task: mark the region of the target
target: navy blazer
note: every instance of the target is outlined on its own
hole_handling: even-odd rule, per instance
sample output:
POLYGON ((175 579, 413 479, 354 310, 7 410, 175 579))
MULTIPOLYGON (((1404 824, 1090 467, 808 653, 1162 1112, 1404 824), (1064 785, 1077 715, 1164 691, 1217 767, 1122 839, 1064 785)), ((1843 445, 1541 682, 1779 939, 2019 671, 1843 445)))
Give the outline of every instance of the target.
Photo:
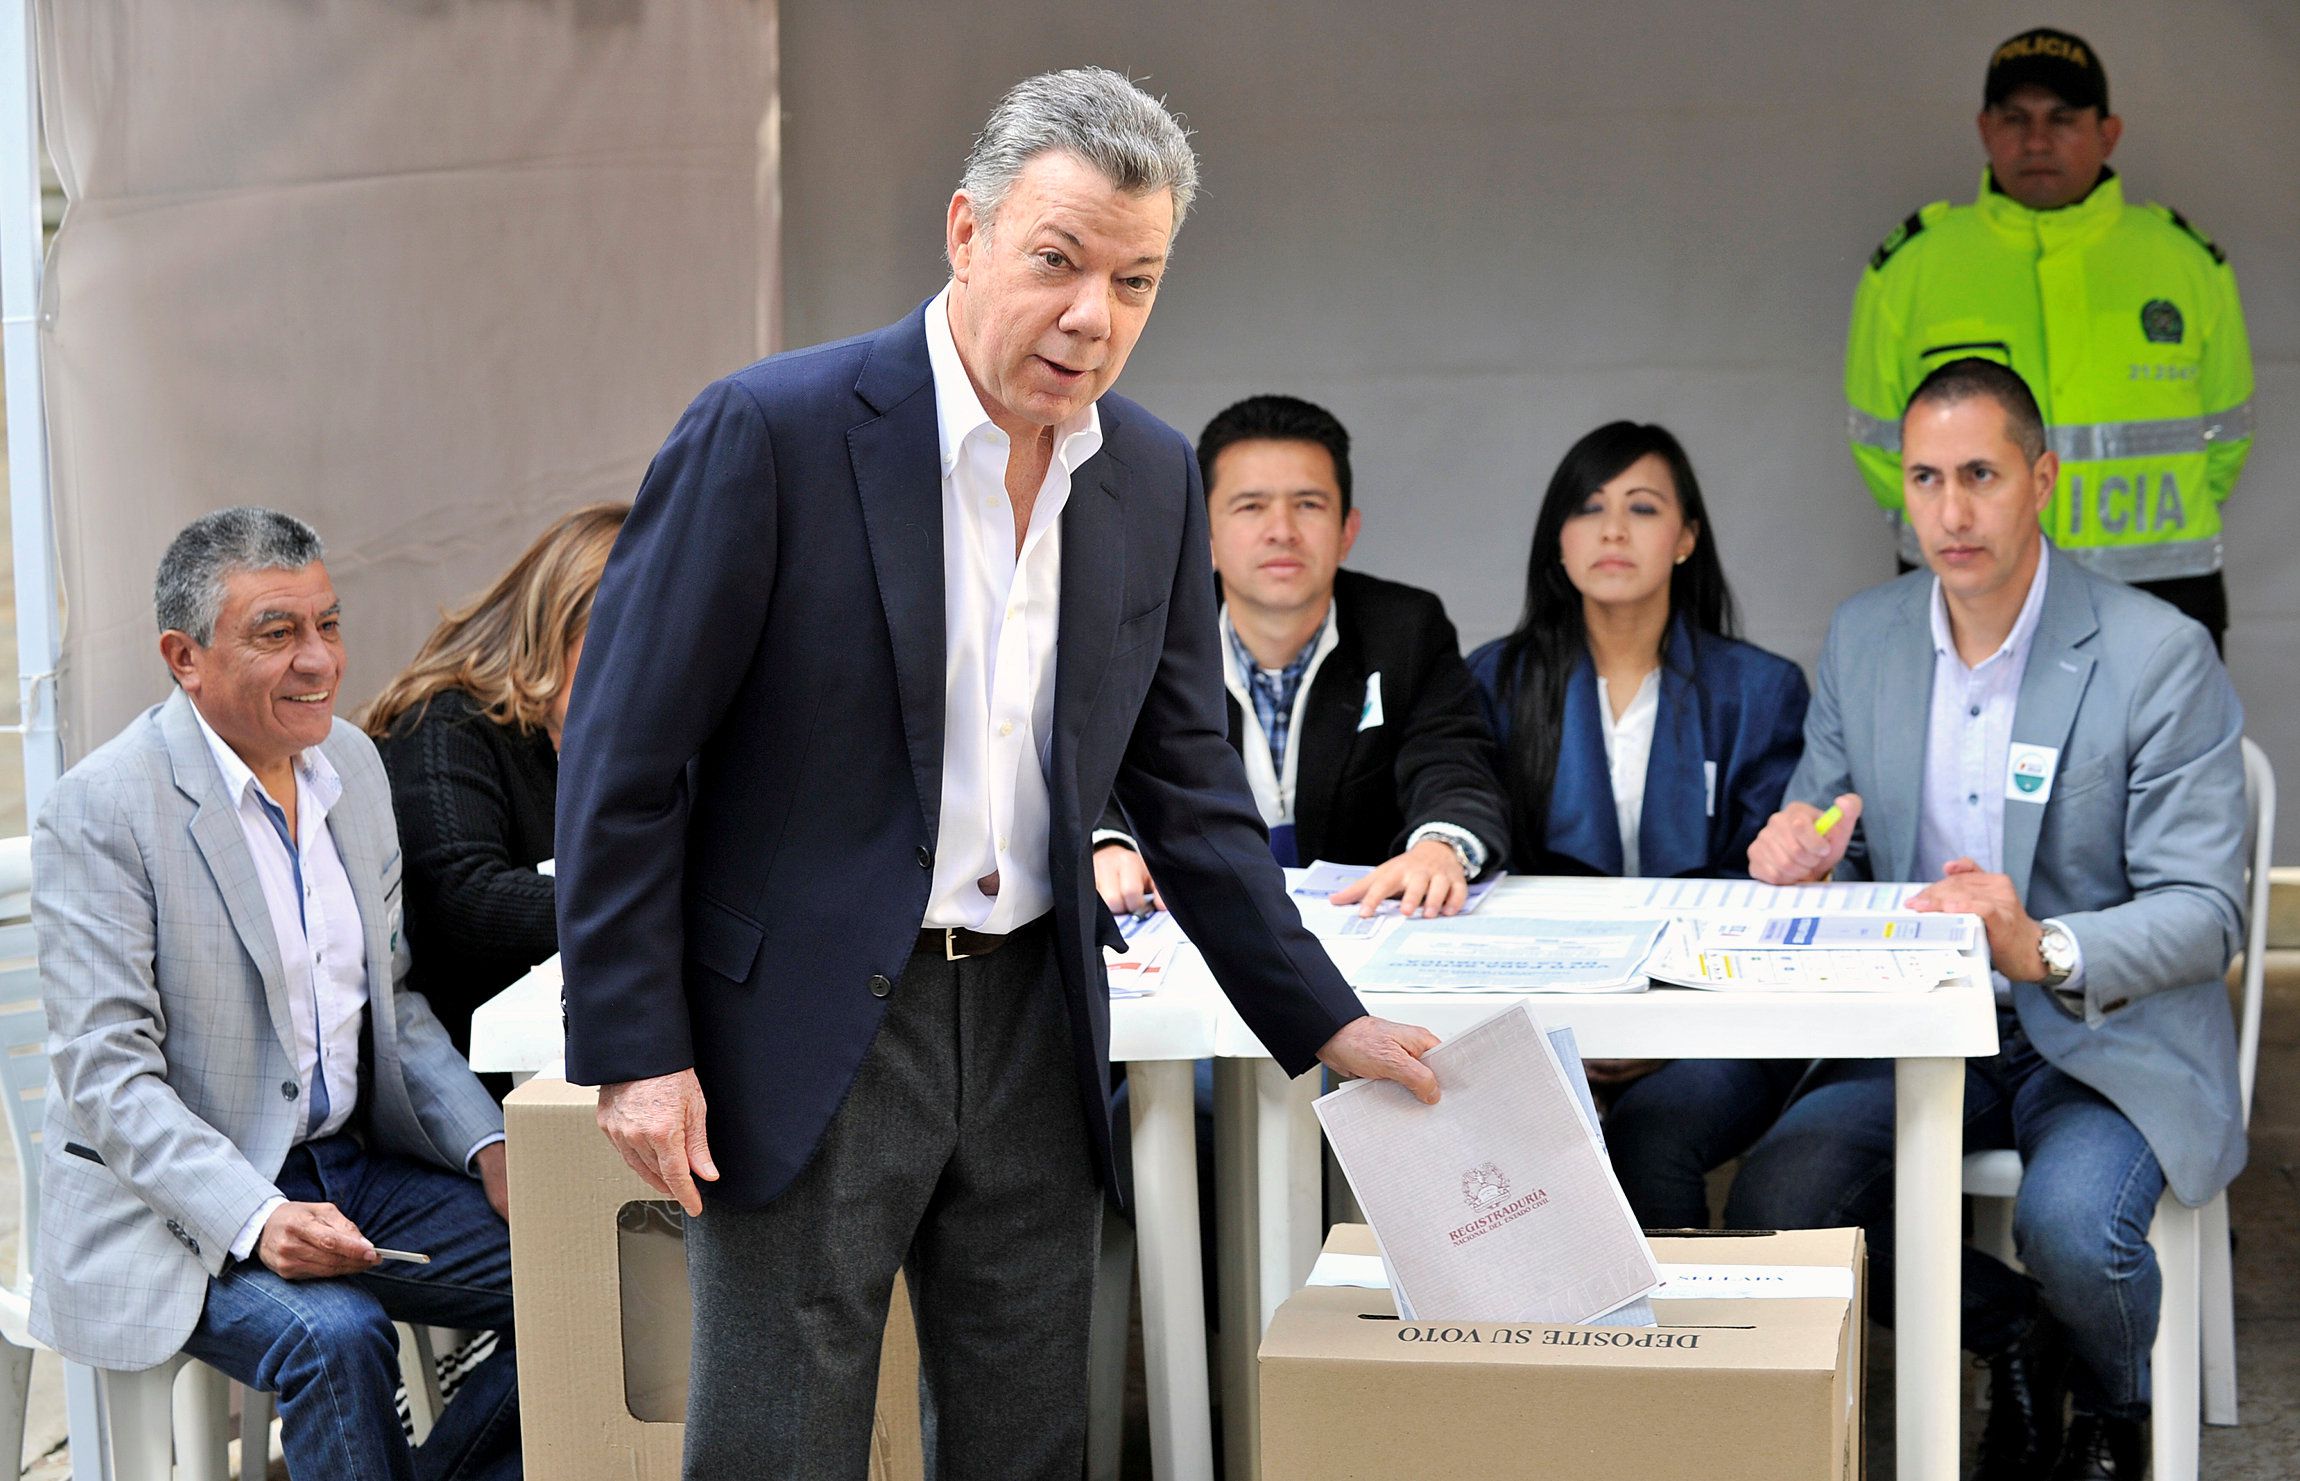
MULTIPOLYGON (((722 1174, 705 1201, 757 1207, 780 1193, 807 1162, 861 1062, 917 939, 930 888, 942 783, 946 657, 939 431, 921 312, 872 335, 768 358, 703 390, 655 458, 604 572, 564 737, 557 813, 559 930, 566 985, 568 1077, 606 1084, 695 1068, 708 1101, 712 1150, 722 1174)), ((1076 471, 1065 511, 1053 728, 1048 755, 1053 926, 1083 1111, 1106 1180, 1108 1000, 1099 947, 1120 937, 1093 887, 1088 831, 1114 793, 1148 835, 1147 856, 1172 909, 1262 1042, 1292 1075, 1361 1007, 1289 901, 1226 730, 1204 497, 1184 438, 1125 399, 1101 399, 1102 449, 1076 471)))
MULTIPOLYGON (((1748 846, 1778 808, 1803 750, 1802 728, 1811 693, 1798 665, 1748 643, 1695 630, 1679 616, 1670 626, 1639 831, 1640 870, 1644 877, 1746 876, 1748 846)), ((1514 839, 1510 867, 1520 873, 1621 875, 1625 865, 1605 748, 1594 664, 1585 653, 1568 681, 1562 736, 1543 840, 1514 839)), ((1481 646, 1467 661, 1500 745, 1505 787, 1513 780, 1511 717, 1498 696, 1502 639, 1481 646)))

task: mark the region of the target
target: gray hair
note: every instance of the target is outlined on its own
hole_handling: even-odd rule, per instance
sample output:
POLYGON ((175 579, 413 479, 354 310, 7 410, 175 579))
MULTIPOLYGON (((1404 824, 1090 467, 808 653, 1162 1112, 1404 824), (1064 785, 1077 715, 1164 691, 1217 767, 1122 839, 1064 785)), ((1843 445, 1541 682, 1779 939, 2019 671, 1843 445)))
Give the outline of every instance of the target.
POLYGON ((1170 189, 1174 208, 1173 232, 1178 232, 1197 188, 1197 164, 1184 127, 1164 105, 1119 73, 1095 66, 1039 74, 1020 82, 999 100, 970 151, 960 185, 986 231, 1013 183, 1030 160, 1050 151, 1067 151, 1095 168, 1120 190, 1139 196, 1170 189))
POLYGON ((322 559, 325 549, 312 527, 288 514, 260 507, 243 506, 216 511, 196 519, 176 536, 161 559, 155 583, 155 609, 159 631, 182 631, 203 649, 211 644, 230 576, 241 571, 298 570, 322 559))

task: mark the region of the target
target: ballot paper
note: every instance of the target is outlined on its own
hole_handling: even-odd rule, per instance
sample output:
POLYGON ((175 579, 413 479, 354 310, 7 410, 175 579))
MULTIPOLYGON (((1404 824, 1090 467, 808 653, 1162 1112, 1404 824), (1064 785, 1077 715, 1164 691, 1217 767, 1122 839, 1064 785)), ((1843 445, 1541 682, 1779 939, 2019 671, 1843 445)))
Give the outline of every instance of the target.
POLYGON ((1890 914, 1845 912, 1826 915, 1751 915, 1703 916, 1696 921, 1698 944, 1703 947, 1832 950, 1939 950, 1955 952, 1976 950, 1983 936, 1978 917, 1960 914, 1890 914))
POLYGON ((1636 903, 1647 908, 1670 910, 1788 912, 1895 911, 1928 886, 1916 882, 1834 882, 1789 886, 1772 886, 1745 879, 1670 879, 1624 881, 1644 888, 1636 903))
POLYGON ((1355 1080, 1314 1102, 1325 1132, 1383 1251, 1400 1309, 1420 1320, 1579 1323, 1605 1317, 1648 1295, 1659 1283, 1653 1257, 1572 1086, 1580 1066, 1563 1064, 1526 1005, 1519 1003, 1448 1040, 1425 1057, 1444 1090, 1440 1104, 1426 1107, 1393 1081, 1355 1080))
POLYGON ((1670 921, 1664 916, 1564 920, 1538 917, 1503 917, 1402 922, 1380 941, 1352 982, 1359 990, 1398 991, 1598 993, 1640 991, 1646 986, 1645 963, 1670 921))
POLYGON ((1657 952, 1647 969, 1652 980, 1680 986, 1714 990, 1846 992, 1924 992, 1963 976, 1968 960, 1957 952, 1944 950, 1835 950, 1765 949, 1747 950, 1696 948, 1690 950, 1657 952))
POLYGON ((1109 994, 1112 999, 1143 997, 1157 990, 1177 947, 1188 944, 1185 935, 1168 912, 1161 910, 1117 917, 1120 932, 1127 945, 1125 955, 1106 947, 1104 956, 1109 994))

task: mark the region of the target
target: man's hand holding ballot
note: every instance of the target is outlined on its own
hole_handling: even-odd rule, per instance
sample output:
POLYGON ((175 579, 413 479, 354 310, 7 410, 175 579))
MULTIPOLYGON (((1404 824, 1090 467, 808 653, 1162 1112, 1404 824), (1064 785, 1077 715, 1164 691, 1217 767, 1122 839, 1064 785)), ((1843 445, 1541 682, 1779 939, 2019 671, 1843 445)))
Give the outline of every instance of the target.
POLYGON ((1421 1060, 1440 1043, 1437 1036, 1422 1027, 1395 1023, 1368 1014, 1347 1024, 1320 1049, 1318 1059, 1339 1074, 1361 1079, 1389 1079, 1401 1084, 1425 1104, 1437 1104, 1441 1094, 1436 1075, 1421 1060))

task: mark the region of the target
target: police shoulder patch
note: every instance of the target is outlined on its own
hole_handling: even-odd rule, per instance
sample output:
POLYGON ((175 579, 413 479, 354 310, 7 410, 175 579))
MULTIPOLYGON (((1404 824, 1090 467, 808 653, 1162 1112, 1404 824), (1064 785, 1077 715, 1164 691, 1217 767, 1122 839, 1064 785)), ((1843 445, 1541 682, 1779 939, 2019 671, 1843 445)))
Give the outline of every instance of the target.
POLYGON ((2161 206, 2172 225, 2187 235, 2207 252, 2215 264, 2226 264, 2226 255, 2214 242, 2183 217, 2181 213, 2168 206, 2161 206))
POLYGON ((1911 213, 1886 236, 1869 258, 1870 270, 1881 269, 1894 254, 1925 229, 1926 224, 1924 212, 1920 210, 1911 213))

